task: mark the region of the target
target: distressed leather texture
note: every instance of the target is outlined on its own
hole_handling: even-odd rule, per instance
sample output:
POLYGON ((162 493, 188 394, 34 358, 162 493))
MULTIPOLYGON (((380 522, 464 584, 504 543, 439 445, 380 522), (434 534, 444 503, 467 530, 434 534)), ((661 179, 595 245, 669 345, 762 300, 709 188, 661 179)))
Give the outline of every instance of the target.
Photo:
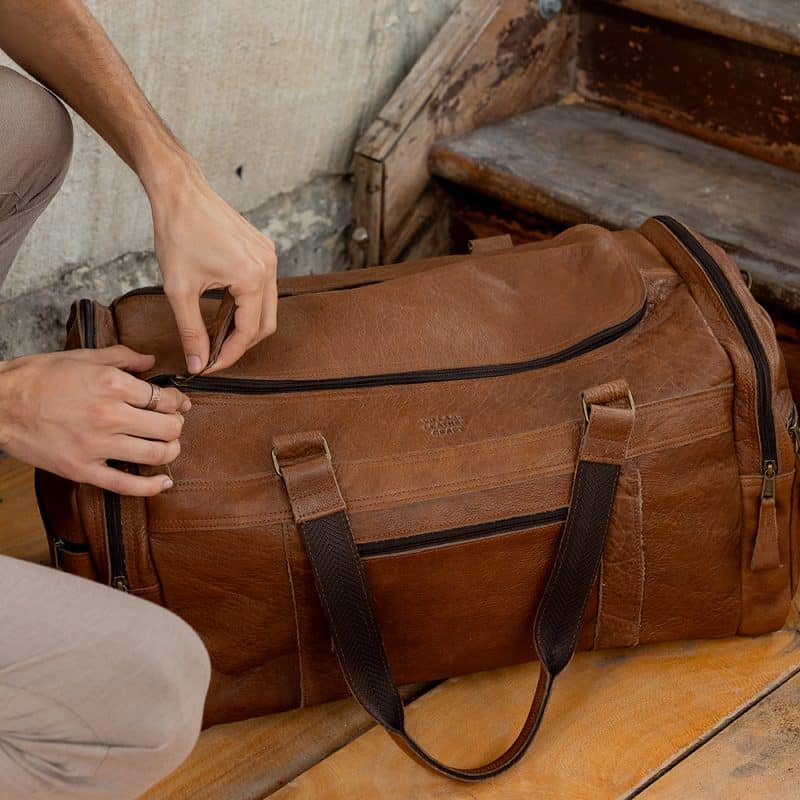
MULTIPOLYGON (((582 454, 586 463, 615 464, 619 479, 605 545, 577 635, 577 648, 630 646, 660 641, 764 633, 782 626, 798 579, 798 501, 794 445, 787 426, 793 405, 772 323, 749 293, 734 263, 720 248, 694 234, 714 258, 764 350, 765 389, 743 335, 699 262, 660 220, 649 220, 637 231, 610 232, 595 226, 577 226, 550 240, 512 248, 506 239, 472 248, 474 254, 280 281, 278 331, 204 389, 203 375, 182 385, 191 397, 179 459, 170 466, 175 488, 151 499, 119 498, 119 530, 109 523, 109 497, 98 489, 40 475, 40 502, 51 538, 86 547, 86 553, 60 559, 61 568, 107 583, 113 578, 109 536, 121 540, 130 592, 174 610, 198 631, 211 653, 213 675, 204 722, 211 724, 325 701, 347 693, 299 527, 345 514, 357 548, 392 677, 397 684, 439 679, 534 659, 533 624, 562 539, 565 519, 547 516, 569 507, 584 430, 582 393, 598 404, 624 380, 636 406, 632 432, 622 423, 626 404, 603 406, 605 434, 582 454), (778 455, 774 497, 764 511, 759 392, 765 392, 778 455), (283 474, 315 489, 292 501, 271 457, 275 445, 284 453, 283 474), (223 381, 280 381, 270 392, 236 393, 223 381), (307 458, 308 433, 327 443, 332 459, 307 458), (391 549, 405 538, 430 536, 433 544, 391 549), (463 535, 440 542, 434 534, 454 531, 463 535), (497 523, 521 519, 511 530, 497 523)), ((156 366, 144 378, 166 381, 185 369, 175 323, 163 294, 133 292, 109 307, 91 304, 95 347, 119 343, 157 356, 156 366)), ((73 314, 70 346, 91 346, 82 314, 73 314)), ((219 297, 201 301, 209 326, 219 311, 219 297)))

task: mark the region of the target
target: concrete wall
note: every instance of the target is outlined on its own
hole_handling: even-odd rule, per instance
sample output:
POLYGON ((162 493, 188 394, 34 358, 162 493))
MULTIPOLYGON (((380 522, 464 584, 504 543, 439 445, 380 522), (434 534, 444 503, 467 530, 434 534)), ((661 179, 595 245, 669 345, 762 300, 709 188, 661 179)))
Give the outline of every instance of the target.
MULTIPOLYGON (((330 270, 344 264, 344 232, 350 220, 350 162, 353 145, 459 0, 193 0, 91 0, 87 3, 106 28, 156 109, 199 161, 213 186, 237 209, 246 213, 276 241, 283 274, 330 270)), ((76 119, 76 146, 71 173, 59 197, 34 228, 0 293, 0 357, 60 346, 62 325, 71 300, 84 294, 107 299, 130 287, 157 280, 148 203, 134 175, 82 121, 76 119)))

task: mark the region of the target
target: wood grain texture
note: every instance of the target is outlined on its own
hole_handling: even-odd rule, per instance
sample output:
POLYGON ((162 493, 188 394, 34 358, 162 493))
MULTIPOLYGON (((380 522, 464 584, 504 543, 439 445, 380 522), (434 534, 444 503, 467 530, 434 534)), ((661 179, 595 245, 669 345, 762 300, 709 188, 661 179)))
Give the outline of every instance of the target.
MULTIPOLYGON (((368 800, 378 797, 525 800, 598 800, 629 797, 650 777, 730 721, 731 717, 800 668, 800 640, 794 628, 759 638, 665 644, 629 650, 579 654, 556 683, 553 698, 532 751, 511 771, 481 784, 461 784, 436 775, 412 762, 381 729, 372 730, 310 769, 273 795, 275 799, 368 800)), ((435 754, 459 765, 471 765, 497 753, 511 740, 523 718, 538 669, 533 664, 448 681, 409 706, 409 726, 435 754)))
POLYGON ((0 454, 0 554, 45 564, 49 564, 49 552, 43 526, 37 510, 33 481, 33 468, 16 460, 0 454))
POLYGON ((726 247, 753 276, 755 295, 792 311, 800 311, 800 231, 790 210, 800 208, 800 175, 709 144, 665 128, 584 104, 545 107, 437 144, 431 150, 431 168, 435 174, 518 207, 569 224, 594 221, 612 228, 637 227, 646 217, 664 212, 682 218, 726 247))
MULTIPOLYGON (((369 229, 370 238, 381 243, 377 254, 370 248, 368 264, 388 260, 386 253, 401 254, 417 236, 416 230, 430 221, 416 211, 418 202, 424 195, 430 179, 426 160, 430 146, 436 138, 461 132, 533 107, 563 94, 572 80, 569 65, 574 55, 576 20, 571 0, 567 2, 564 11, 546 23, 538 14, 538 4, 529 0, 505 0, 501 2, 464 1, 356 146, 356 158, 368 158, 383 165, 382 190, 368 194, 373 208, 363 211, 357 202, 357 222, 369 229)), ((367 197, 356 176, 356 197, 367 197)))
MULTIPOLYGON (((287 783, 316 763, 375 725, 353 700, 348 699, 309 708, 213 727, 203 732, 193 752, 180 768, 142 796, 139 800, 259 800, 287 783)), ((415 697, 423 691, 423 686, 404 688, 405 698, 415 697)))
POLYGON ((584 96, 715 143, 794 170, 800 170, 800 57, 761 48, 598 2, 586 3, 581 14, 578 53, 577 90, 584 96))
POLYGON ((685 800, 690 797, 708 800, 780 800, 800 797, 800 674, 779 687, 706 744, 677 765, 638 796, 643 800, 685 800))
POLYGON ((612 3, 733 39, 790 54, 800 55, 800 5, 792 0, 688 0, 607 0, 612 3))

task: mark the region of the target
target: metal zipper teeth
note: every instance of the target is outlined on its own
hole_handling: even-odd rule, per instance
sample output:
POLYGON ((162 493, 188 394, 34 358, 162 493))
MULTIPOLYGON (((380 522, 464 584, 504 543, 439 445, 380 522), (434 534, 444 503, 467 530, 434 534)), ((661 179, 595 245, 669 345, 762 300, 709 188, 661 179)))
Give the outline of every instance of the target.
POLYGON ((92 301, 87 299, 81 299, 79 302, 79 309, 81 321, 84 333, 84 342, 86 347, 92 349, 96 348, 96 335, 93 310, 92 301))
MULTIPOLYGON (((386 280, 370 280, 341 286, 334 286, 316 291, 312 290, 297 293, 291 292, 283 292, 278 294, 279 299, 310 294, 320 294, 330 292, 335 292, 364 287, 386 282, 386 280)), ((165 292, 162 286, 149 286, 132 290, 126 293, 115 300, 114 306, 129 298, 139 296, 164 296, 165 292)), ((209 289, 202 293, 201 297, 204 299, 211 299, 222 300, 224 293, 224 289, 209 289)))
POLYGON ((103 489, 105 518, 108 535, 109 557, 111 569, 110 583, 113 587, 124 591, 128 590, 128 578, 125 551, 122 539, 120 495, 103 489))
POLYGON ((490 522, 438 531, 422 533, 395 539, 364 542, 357 545, 358 555, 365 557, 399 553, 505 534, 535 527, 539 527, 566 520, 568 509, 564 507, 548 511, 490 522))
POLYGON ((425 370, 334 378, 289 380, 270 379, 223 378, 198 376, 182 379, 172 375, 161 375, 150 378, 151 382, 161 385, 173 385, 184 391, 202 391, 252 395, 377 387, 502 377, 514 374, 548 367, 577 357, 616 340, 640 322, 646 311, 646 302, 631 316, 625 320, 554 354, 522 362, 471 367, 425 370))
POLYGON ((691 233, 680 223, 672 217, 663 215, 654 217, 669 229, 701 266, 722 300, 731 318, 738 329, 750 353, 756 373, 757 393, 757 418, 761 448, 762 462, 765 469, 767 462, 772 461, 777 469, 778 457, 774 420, 771 403, 772 391, 771 377, 766 352, 742 303, 731 287, 720 266, 711 255, 691 233))
MULTIPOLYGON (((103 501, 104 517, 109 556, 110 576, 110 585, 127 592, 128 586, 128 579, 121 525, 120 496, 107 490, 103 490, 103 501)), ((84 335, 84 342, 87 348, 96 349, 96 332, 94 322, 93 304, 90 300, 82 299, 79 304, 79 308, 84 335)))

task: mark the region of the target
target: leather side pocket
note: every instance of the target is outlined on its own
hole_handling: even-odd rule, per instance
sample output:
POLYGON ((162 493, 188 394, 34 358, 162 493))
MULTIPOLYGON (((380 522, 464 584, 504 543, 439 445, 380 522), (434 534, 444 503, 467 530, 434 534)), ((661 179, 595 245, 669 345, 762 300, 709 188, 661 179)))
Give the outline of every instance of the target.
POLYGON ((642 489, 640 472, 634 464, 630 462, 624 466, 619 479, 615 502, 601 564, 599 580, 599 597, 594 644, 595 648, 626 647, 639 645, 645 578, 645 560, 642 518, 642 489))
POLYGON ((794 510, 796 502, 795 471, 779 475, 775 482, 775 499, 777 522, 779 565, 765 569, 752 569, 752 562, 759 522, 759 512, 761 505, 762 475, 742 476, 742 504, 742 616, 739 634, 751 635, 774 631, 784 624, 791 600, 790 590, 793 579, 792 561, 796 556, 790 544, 790 527, 798 525, 794 510))
POLYGON ((59 563, 62 569, 68 573, 94 581, 97 580, 97 575, 92 558, 89 552, 76 553, 65 549, 60 549, 58 556, 59 563))

